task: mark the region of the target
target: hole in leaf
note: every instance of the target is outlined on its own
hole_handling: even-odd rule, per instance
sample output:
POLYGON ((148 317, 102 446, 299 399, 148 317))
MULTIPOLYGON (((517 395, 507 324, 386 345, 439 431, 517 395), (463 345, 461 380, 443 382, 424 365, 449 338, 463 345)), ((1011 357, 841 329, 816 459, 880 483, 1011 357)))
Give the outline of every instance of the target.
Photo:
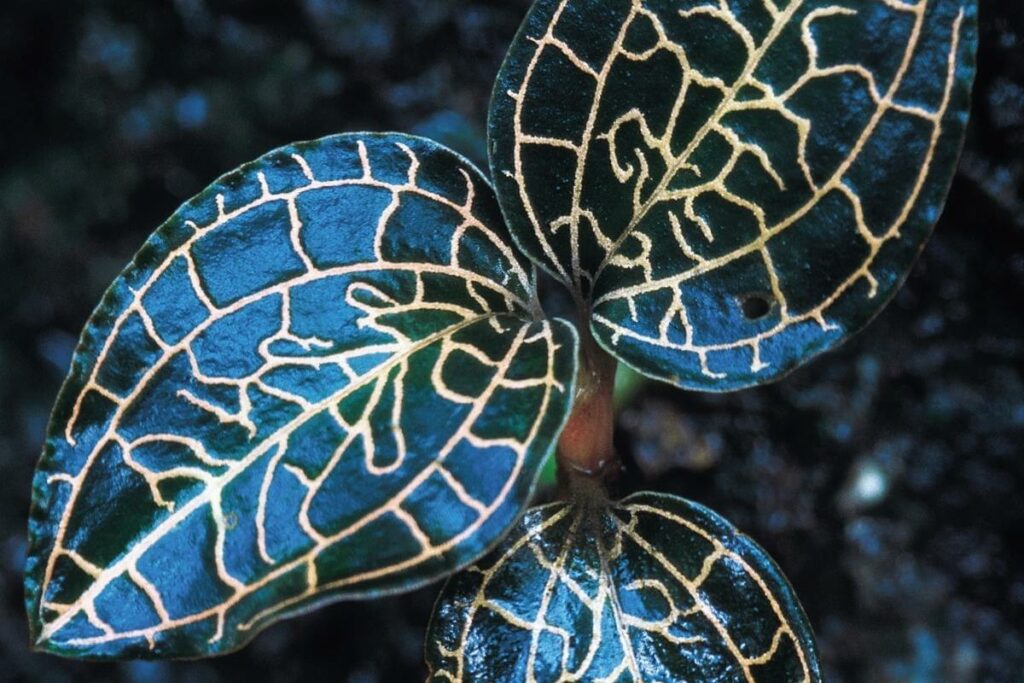
POLYGON ((749 320, 754 321, 762 319, 770 313, 774 304, 773 298, 763 294, 750 294, 739 298, 740 306, 744 316, 749 320))

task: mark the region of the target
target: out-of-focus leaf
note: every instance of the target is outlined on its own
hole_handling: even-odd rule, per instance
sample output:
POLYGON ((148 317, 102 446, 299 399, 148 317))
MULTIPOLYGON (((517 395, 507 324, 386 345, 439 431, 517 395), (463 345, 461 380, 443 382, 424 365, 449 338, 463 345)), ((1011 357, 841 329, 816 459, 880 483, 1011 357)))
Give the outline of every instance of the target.
POLYGON ((626 408, 633 402, 644 386, 649 381, 647 377, 637 372, 632 368, 624 364, 619 364, 616 370, 613 399, 616 411, 619 412, 626 408))
POLYGON ((558 504, 531 510, 517 529, 487 558, 452 578, 439 599, 427 639, 427 658, 433 681, 630 681, 810 683, 822 680, 812 632, 790 586, 765 552, 715 513, 683 499, 643 493, 598 511, 587 505, 558 504))
POLYGON ((734 390, 776 379, 861 329, 896 292, 941 212, 963 138, 975 65, 976 0, 759 0, 744 2, 645 0, 539 0, 528 16, 499 76, 490 117, 492 167, 500 202, 516 240, 529 255, 592 305, 594 335, 612 354, 648 375, 697 390, 734 390))
POLYGON ((565 419, 574 389, 576 336, 569 324, 541 320, 530 266, 513 253, 489 184, 467 161, 433 142, 400 135, 346 135, 285 147, 224 177, 187 204, 159 229, 110 289, 85 330, 57 405, 36 479, 27 579, 28 609, 36 646, 61 655, 96 657, 200 656, 234 650, 272 621, 329 600, 407 589, 444 575, 481 555, 509 528, 527 502, 540 467, 565 419))

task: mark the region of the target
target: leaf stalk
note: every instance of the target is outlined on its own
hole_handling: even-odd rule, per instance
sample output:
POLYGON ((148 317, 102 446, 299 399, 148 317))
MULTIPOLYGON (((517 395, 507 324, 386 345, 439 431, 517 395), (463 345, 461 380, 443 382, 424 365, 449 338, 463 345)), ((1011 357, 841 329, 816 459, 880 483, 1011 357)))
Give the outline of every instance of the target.
POLYGON ((587 325, 580 325, 580 360, 576 395, 573 410, 559 440, 556 455, 559 467, 559 478, 562 483, 581 476, 600 481, 611 479, 618 473, 620 465, 613 443, 615 418, 614 391, 617 361, 596 343, 587 325))

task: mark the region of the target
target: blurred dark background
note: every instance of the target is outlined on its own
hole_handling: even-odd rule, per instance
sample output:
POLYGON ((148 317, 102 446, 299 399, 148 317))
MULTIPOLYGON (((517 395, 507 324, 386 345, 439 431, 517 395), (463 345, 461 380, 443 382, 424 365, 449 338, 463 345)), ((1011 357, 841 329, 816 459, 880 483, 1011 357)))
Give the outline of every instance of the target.
MULTIPOLYGON (((81 664, 30 653, 21 595, 30 481, 51 406, 82 326, 102 292, 155 226, 216 176, 282 143, 350 130, 398 129, 433 136, 483 163, 483 124, 492 80, 528 0, 5 0, 0 18, 0 681, 130 681, 138 683, 326 680, 365 683, 423 680, 421 641, 437 587, 378 602, 341 604, 270 629, 239 654, 200 663, 81 664)), ((979 76, 967 149, 944 217, 903 293, 858 339, 774 386, 716 398, 645 384, 621 417, 619 446, 631 468, 623 487, 677 492, 711 506, 763 543, 791 578, 818 634, 829 682, 1024 683, 1024 131, 1024 4, 1019 0, 981 0, 983 21, 979 76)))

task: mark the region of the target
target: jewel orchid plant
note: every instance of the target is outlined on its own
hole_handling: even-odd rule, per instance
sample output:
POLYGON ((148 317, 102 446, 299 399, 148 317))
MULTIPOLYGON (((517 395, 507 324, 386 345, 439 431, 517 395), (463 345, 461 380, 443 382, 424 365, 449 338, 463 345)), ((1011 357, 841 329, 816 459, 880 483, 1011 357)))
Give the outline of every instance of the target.
POLYGON ((497 75, 488 126, 491 180, 459 155, 429 140, 392 133, 347 134, 286 146, 223 176, 160 226, 106 293, 84 331, 56 405, 34 485, 25 591, 34 647, 63 656, 87 658, 194 658, 231 652, 279 620, 331 602, 395 593, 448 577, 428 631, 425 653, 432 681, 821 681, 811 626, 781 571, 760 547, 711 510, 680 498, 648 492, 614 501, 607 484, 621 468, 613 444, 612 382, 618 364, 689 391, 732 392, 776 380, 864 328, 900 287, 940 214, 964 137, 977 36, 976 0, 536 0, 497 75), (536 267, 565 287, 576 307, 572 320, 548 318, 538 295, 536 267), (561 501, 528 510, 542 466, 553 451, 560 471, 561 501))

